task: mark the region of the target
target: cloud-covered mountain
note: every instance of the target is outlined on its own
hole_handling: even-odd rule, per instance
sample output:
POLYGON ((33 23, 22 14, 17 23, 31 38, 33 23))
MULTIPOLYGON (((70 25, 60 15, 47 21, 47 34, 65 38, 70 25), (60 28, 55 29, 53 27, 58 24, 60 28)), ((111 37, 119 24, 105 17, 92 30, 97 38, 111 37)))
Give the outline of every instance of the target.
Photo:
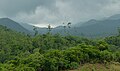
POLYGON ((115 14, 117 15, 113 15, 108 18, 108 19, 113 20, 119 20, 120 18, 120 14, 115 14))
MULTIPOLYGON (((120 16, 118 13, 117 15, 113 15, 113 16, 106 18, 108 19, 98 20, 92 19, 88 21, 83 23, 82 21, 82 26, 80 22, 80 26, 78 22, 78 24, 75 24, 78 26, 72 25, 71 28, 66 27, 65 29, 64 26, 59 26, 52 29, 51 33, 55 34, 58 33, 62 34, 63 35, 68 35, 68 34, 76 36, 80 36, 95 37, 103 37, 117 34, 118 32, 117 33, 117 28, 120 27, 120 17, 118 16, 120 16)), ((34 34, 33 27, 34 26, 24 23, 20 24, 8 18, 1 18, 0 21, 0 25, 2 25, 14 30, 18 31, 19 32, 23 32, 28 33, 29 31, 33 33, 31 34, 34 34)), ((40 34, 44 34, 48 32, 48 29, 46 28, 41 28, 37 27, 37 29, 40 34)))
MULTIPOLYGON (((80 26, 79 23, 75 25, 78 25, 76 26, 71 26, 71 28, 67 28, 66 30, 69 34, 77 36, 81 36, 94 37, 102 37, 114 35, 118 34, 118 30, 117 30, 119 26, 120 28, 120 15, 119 14, 115 15, 114 15, 107 18, 108 19, 98 20, 92 19, 86 22, 82 23, 82 26, 80 22, 80 26)), ((60 29, 53 29, 53 33, 57 32, 56 31, 63 34, 64 32, 64 28, 58 27, 56 27, 60 29)))
POLYGON ((83 34, 89 36, 93 37, 94 36, 106 36, 113 35, 117 34, 117 30, 118 32, 117 28, 120 27, 120 14, 116 14, 116 15, 111 16, 106 19, 102 20, 95 20, 93 19, 86 22, 84 22, 82 26, 78 26, 74 28, 76 28, 76 31, 79 31, 75 33, 74 31, 75 31, 73 27, 70 31, 73 31, 71 32, 73 35, 77 33, 79 36, 81 32, 82 36, 83 34))

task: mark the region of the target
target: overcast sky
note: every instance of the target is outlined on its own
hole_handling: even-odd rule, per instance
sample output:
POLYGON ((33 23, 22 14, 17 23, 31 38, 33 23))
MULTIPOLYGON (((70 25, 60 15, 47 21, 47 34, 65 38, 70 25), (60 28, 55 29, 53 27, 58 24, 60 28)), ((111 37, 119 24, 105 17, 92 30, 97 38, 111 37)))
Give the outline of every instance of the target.
POLYGON ((48 25, 49 24, 53 25, 53 26, 62 24, 63 22, 67 22, 69 21, 73 23, 74 24, 91 19, 98 19, 110 16, 115 14, 119 14, 120 12, 120 0, 0 0, 0 17, 8 17, 16 21, 21 22, 34 24, 40 26, 48 25))

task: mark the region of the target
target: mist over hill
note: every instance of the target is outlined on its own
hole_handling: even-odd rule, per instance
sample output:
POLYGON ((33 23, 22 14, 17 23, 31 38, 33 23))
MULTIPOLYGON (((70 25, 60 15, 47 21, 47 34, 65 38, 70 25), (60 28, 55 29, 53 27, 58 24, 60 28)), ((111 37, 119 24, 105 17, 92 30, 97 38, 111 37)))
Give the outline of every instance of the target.
MULTIPOLYGON (((111 16, 106 19, 98 20, 92 19, 88 21, 82 23, 74 24, 77 26, 71 26, 71 28, 66 28, 67 32, 69 32, 69 34, 77 36, 81 36, 94 37, 102 37, 114 35, 118 34, 118 27, 120 27, 120 15, 119 14, 111 16)), ((57 27, 55 28, 54 28, 52 33, 56 33, 55 32, 57 29, 57 34, 58 32, 63 34, 64 32, 64 28, 62 27, 57 27)))
MULTIPOLYGON (((112 16, 111 16, 106 19, 99 20, 93 19, 90 20, 85 22, 81 22, 76 24, 72 24, 70 27, 71 28, 68 28, 67 24, 65 29, 63 25, 59 26, 56 27, 51 29, 51 33, 53 34, 57 34, 58 33, 62 35, 66 35, 70 34, 68 35, 80 36, 95 37, 102 37, 109 36, 117 34, 117 28, 120 27, 120 14, 116 14, 112 16)), ((32 29, 34 29, 33 25, 31 25, 28 23, 29 24, 25 23, 18 23, 8 18, 1 18, 0 21, 0 25, 6 26, 8 28, 16 31, 21 32, 28 34, 34 34, 34 30, 32 29)), ((39 34, 43 34, 48 33, 48 31, 47 26, 45 29, 44 27, 42 28, 36 26, 37 30, 39 34)))

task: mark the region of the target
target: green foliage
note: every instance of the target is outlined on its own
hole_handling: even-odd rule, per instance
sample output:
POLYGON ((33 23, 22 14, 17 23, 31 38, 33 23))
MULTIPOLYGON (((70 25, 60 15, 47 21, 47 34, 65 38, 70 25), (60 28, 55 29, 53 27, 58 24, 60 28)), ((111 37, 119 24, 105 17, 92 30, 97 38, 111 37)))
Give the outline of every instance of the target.
POLYGON ((111 44, 116 46, 120 46, 120 36, 110 36, 112 37, 108 37, 104 40, 109 44, 111 44))
POLYGON ((70 62, 70 69, 77 69, 79 66, 80 65, 76 62, 72 62, 71 64, 70 62))
POLYGON ((111 61, 112 59, 112 53, 106 50, 105 51, 101 51, 100 58, 101 56, 100 60, 101 58, 101 61, 111 61))
POLYGON ((108 44, 104 41, 99 41, 97 44, 98 49, 102 51, 104 50, 108 50, 108 44))
POLYGON ((96 41, 86 38, 77 37, 73 36, 62 36, 59 34, 51 35, 53 34, 49 33, 41 35, 29 36, 19 33, 16 32, 6 28, 7 27, 0 26, 0 71, 57 71, 71 69, 75 69, 79 67, 79 64, 92 63, 96 63, 98 62, 103 63, 113 61, 120 62, 120 36, 118 36, 106 37, 105 39, 101 40, 96 40, 96 41))

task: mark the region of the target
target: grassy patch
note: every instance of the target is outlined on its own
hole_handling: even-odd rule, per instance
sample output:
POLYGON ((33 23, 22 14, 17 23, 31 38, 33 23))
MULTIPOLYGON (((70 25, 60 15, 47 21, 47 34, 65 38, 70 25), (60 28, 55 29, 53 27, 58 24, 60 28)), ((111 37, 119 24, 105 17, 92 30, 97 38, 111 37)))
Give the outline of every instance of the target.
POLYGON ((71 71, 120 71, 120 63, 119 63, 113 62, 115 63, 111 63, 104 65, 106 64, 97 64, 99 63, 93 64, 87 64, 81 65, 78 69, 74 70, 68 70, 71 71))

